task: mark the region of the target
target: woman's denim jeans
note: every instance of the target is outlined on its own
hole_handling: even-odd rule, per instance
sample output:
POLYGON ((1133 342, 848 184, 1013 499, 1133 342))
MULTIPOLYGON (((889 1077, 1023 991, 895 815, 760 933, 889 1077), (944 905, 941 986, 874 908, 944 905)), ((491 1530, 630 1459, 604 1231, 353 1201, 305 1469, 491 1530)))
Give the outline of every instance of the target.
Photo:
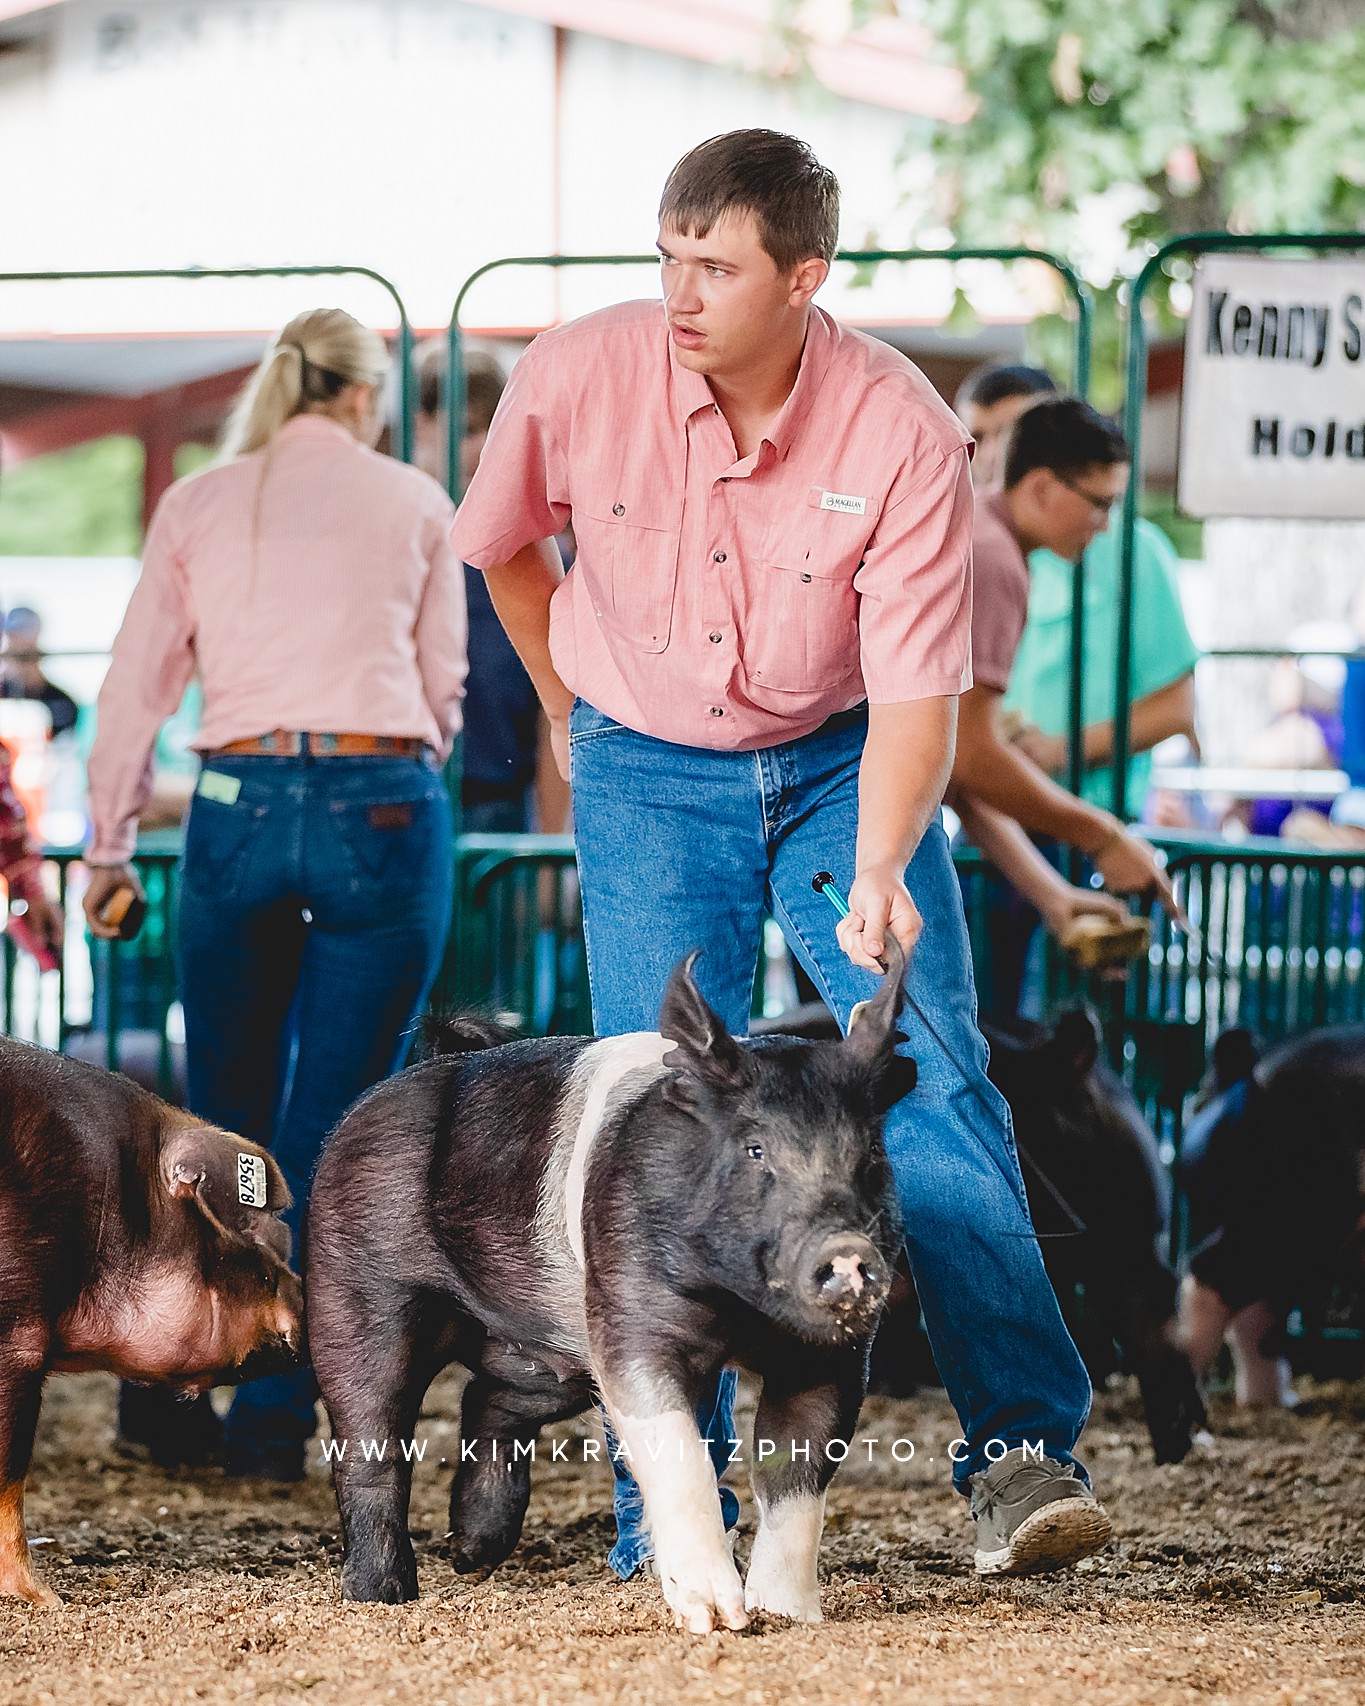
MULTIPOLYGON (((867 728, 866 707, 840 714, 806 737, 758 751, 730 752, 668 744, 630 731, 580 700, 570 719, 576 830, 595 1027, 602 1036, 655 1028, 668 973, 686 953, 701 948, 696 974, 702 992, 736 1034, 746 1032, 764 911, 769 911, 844 1028, 852 1007, 875 991, 876 977, 853 966, 837 947, 834 910, 811 886, 814 873, 827 869, 846 894, 854 876, 858 769, 867 728)), ((942 826, 935 821, 925 835, 905 877, 926 926, 907 967, 904 1049, 918 1061, 918 1085, 886 1118, 885 1139, 902 1205, 910 1259, 936 1364, 957 1412, 965 1445, 953 1470, 958 1489, 987 1465, 986 1446, 1040 1441, 1047 1455, 1065 1465, 1088 1414, 1091 1390, 1085 1368, 1066 1330, 1032 1230, 1007 1105, 987 1079, 961 897, 942 826)), ((629 1575, 651 1551, 637 1493, 625 1466, 617 1463, 618 1574, 629 1575)), ((734 1433, 728 1403, 712 1418, 710 1399, 702 1407, 716 1437, 734 1433)))
MULTIPOLYGON (((228 781, 194 796, 186 830, 179 915, 179 949, 190 1110, 272 1150, 294 1197, 288 1213, 296 1263, 302 1271, 300 1242, 310 1182, 325 1136, 358 1095, 402 1064, 411 1023, 430 990, 447 937, 453 890, 452 821, 449 800, 433 758, 251 756, 214 757, 205 768, 228 781)), ((316 1388, 310 1369, 251 1383, 237 1392, 227 1427, 233 1447, 289 1447, 313 1434, 316 1388)))

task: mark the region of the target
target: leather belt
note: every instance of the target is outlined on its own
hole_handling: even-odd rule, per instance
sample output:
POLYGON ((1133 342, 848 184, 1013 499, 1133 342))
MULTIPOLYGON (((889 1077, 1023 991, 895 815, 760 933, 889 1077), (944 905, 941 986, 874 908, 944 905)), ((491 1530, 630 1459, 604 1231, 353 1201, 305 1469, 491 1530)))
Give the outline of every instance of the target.
POLYGON ((328 733, 276 730, 256 737, 244 738, 227 743, 206 756, 243 755, 335 757, 379 756, 394 757, 421 757, 428 744, 418 737, 400 737, 355 733, 328 733))

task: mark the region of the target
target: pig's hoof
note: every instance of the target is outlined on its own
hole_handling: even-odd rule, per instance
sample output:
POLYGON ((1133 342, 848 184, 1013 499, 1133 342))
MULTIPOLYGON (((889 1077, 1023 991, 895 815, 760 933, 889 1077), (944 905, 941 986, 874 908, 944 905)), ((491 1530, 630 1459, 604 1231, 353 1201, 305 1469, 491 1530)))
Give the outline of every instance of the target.
POLYGON ((817 1623, 823 1621, 818 1586, 805 1587, 796 1582, 788 1580, 756 1580, 752 1570, 745 1585, 745 1607, 749 1612, 760 1611, 807 1623, 817 1623))
POLYGON ((489 1574, 505 1561, 515 1547, 515 1536, 510 1546, 501 1539, 491 1540, 474 1537, 467 1540, 454 1540, 449 1555, 454 1572, 464 1575, 489 1574))
POLYGON ((510 1528, 479 1527, 469 1520, 465 1520, 449 1534, 449 1554, 452 1566, 457 1573, 470 1575, 491 1572, 504 1562, 515 1549, 520 1536, 520 1522, 510 1528))
POLYGON ((660 1566, 660 1579, 666 1601, 673 1612, 676 1626, 695 1634, 706 1634, 717 1628, 745 1629, 749 1621, 744 1605, 743 1587, 729 1555, 725 1554, 710 1565, 704 1564, 674 1573, 660 1566))
POLYGON ((343 1568, 341 1582, 341 1598, 348 1602, 398 1604, 415 1601, 419 1597, 415 1558, 398 1565, 378 1565, 365 1561, 347 1561, 343 1568))
POLYGON ((40 1609, 58 1609, 63 1603, 59 1595, 37 1576, 26 1573, 7 1581, 0 1579, 0 1597, 16 1597, 40 1609))

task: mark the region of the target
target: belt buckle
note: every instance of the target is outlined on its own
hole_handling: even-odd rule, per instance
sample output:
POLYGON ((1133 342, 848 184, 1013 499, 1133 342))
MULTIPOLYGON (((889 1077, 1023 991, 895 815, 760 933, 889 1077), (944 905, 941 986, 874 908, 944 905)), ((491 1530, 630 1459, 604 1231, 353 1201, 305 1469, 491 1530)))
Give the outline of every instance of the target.
POLYGON ((315 734, 311 738, 315 755, 322 756, 331 756, 337 753, 339 742, 338 736, 334 733, 315 734))

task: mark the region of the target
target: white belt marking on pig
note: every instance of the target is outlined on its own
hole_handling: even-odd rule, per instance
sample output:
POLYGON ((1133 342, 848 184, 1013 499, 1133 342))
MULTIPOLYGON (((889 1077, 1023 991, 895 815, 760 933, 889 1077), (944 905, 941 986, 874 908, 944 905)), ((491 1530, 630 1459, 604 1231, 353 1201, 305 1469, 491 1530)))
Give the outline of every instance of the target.
POLYGON ((592 1144, 605 1119, 627 1098, 618 1094, 626 1076, 643 1072, 648 1075, 630 1087, 634 1095, 663 1073, 662 1058, 677 1045, 657 1033, 635 1033, 596 1042, 583 1052, 574 1075, 584 1074, 587 1092, 573 1140, 564 1185, 565 1234, 579 1270, 585 1267, 582 1221, 586 1174, 592 1144))
POLYGON ((680 1624, 701 1635, 718 1625, 738 1629, 746 1624, 743 1589, 723 1527, 713 1469, 692 1415, 676 1408, 652 1415, 639 1416, 626 1406, 641 1395, 628 1377, 620 1382, 604 1382, 604 1396, 616 1428, 623 1455, 641 1487, 663 1594, 680 1624))

